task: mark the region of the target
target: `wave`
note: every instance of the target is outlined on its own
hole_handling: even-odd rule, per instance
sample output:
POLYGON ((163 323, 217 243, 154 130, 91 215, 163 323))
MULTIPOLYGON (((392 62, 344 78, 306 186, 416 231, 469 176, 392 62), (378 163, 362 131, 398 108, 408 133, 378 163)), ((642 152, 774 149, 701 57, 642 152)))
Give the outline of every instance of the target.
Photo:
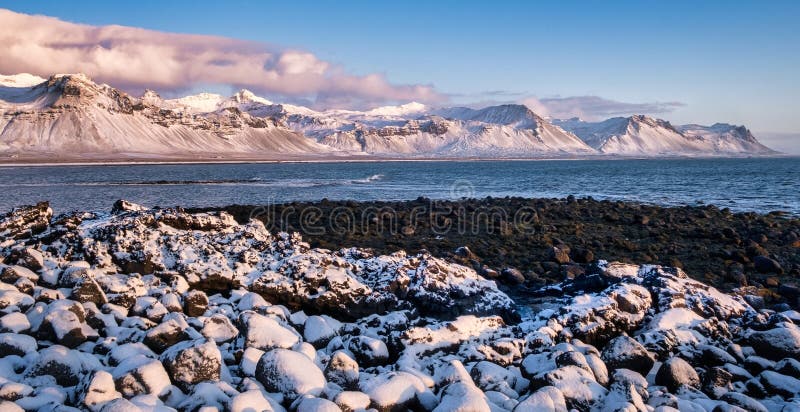
POLYGON ((258 177, 247 179, 214 179, 192 180, 141 180, 119 181, 73 182, 35 183, 24 183, 0 184, 0 187, 41 187, 64 186, 158 186, 212 185, 231 186, 291 187, 300 188, 334 186, 339 186, 355 184, 368 184, 382 179, 383 175, 377 174, 361 179, 297 179, 275 180, 264 180, 258 177))
POLYGON ((380 180, 385 176, 381 174, 376 174, 366 178, 353 180, 350 182, 357 184, 362 184, 371 183, 371 182, 380 180))

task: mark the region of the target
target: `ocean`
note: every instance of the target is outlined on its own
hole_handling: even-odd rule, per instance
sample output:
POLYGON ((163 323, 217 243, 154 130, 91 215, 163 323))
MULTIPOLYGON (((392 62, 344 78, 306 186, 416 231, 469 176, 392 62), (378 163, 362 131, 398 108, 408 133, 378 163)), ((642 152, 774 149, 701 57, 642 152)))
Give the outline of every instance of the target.
POLYGON ((14 207, 49 200, 56 213, 74 210, 107 211, 118 198, 150 206, 210 207, 237 204, 261 205, 294 201, 339 200, 398 200, 415 199, 421 196, 438 199, 501 197, 509 196, 559 198, 569 195, 664 205, 687 205, 712 204, 738 211, 769 212, 779 210, 800 216, 800 158, 746 158, 738 159, 570 160, 524 161, 406 161, 315 163, 175 164, 18 166, 0 166, 0 211, 5 212, 14 207))

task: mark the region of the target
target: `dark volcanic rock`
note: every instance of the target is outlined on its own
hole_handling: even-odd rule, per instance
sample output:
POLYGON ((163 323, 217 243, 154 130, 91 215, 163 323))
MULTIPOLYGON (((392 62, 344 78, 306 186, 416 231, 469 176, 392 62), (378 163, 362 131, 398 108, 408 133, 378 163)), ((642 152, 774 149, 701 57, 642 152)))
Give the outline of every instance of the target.
POLYGON ((666 386, 672 392, 677 391, 681 386, 685 386, 697 389, 700 387, 700 379, 696 371, 689 363, 682 359, 677 357, 673 357, 663 363, 656 374, 655 380, 656 384, 666 386))
POLYGON ((645 347, 635 340, 626 335, 624 335, 613 339, 608 343, 602 353, 602 357, 605 362, 607 367, 611 370, 622 368, 633 370, 643 375, 647 375, 652 368, 655 362, 654 357, 647 351, 645 347))

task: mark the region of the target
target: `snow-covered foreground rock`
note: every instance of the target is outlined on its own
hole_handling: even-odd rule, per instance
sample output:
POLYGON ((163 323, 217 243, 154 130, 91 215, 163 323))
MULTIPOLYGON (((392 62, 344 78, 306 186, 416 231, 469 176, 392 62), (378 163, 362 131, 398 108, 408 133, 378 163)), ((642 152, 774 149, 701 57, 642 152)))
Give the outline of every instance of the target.
POLYGON ((0 220, 0 410, 189 410, 281 411, 434 410, 438 411, 707 410, 787 411, 800 409, 800 313, 752 309, 742 297, 725 294, 691 279, 678 269, 601 262, 593 272, 538 293, 551 296, 521 321, 510 298, 472 270, 425 255, 374 256, 362 249, 312 250, 297 236, 268 233, 258 221, 239 225, 227 214, 188 214, 178 209, 149 209, 119 201, 110 215, 76 213, 54 217, 46 204, 17 209, 0 220))

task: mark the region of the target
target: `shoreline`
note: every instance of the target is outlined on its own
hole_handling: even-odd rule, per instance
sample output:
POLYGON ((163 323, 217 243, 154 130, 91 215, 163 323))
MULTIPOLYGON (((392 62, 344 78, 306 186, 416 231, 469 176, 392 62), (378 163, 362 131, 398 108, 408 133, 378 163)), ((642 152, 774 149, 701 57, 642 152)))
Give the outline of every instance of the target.
POLYGON ((594 261, 601 260, 682 267, 693 277, 725 290, 751 285, 775 292, 783 285, 796 285, 800 275, 800 218, 784 212, 734 212, 711 205, 669 207, 640 203, 570 197, 565 199, 498 198, 494 199, 439 200, 421 199, 406 201, 368 202, 345 201, 293 202, 264 206, 232 205, 223 207, 187 208, 188 212, 227 211, 242 224, 253 217, 264 222, 269 231, 297 231, 314 247, 336 250, 341 247, 369 248, 380 254, 390 254, 401 250, 412 254, 422 251, 471 267, 484 276, 515 285, 542 287, 585 272, 594 261), (524 231, 516 223, 522 212, 536 217, 524 231), (448 219, 450 230, 441 230, 442 225, 431 219, 448 219), (556 257, 553 248, 565 249, 567 257, 556 257), (343 232, 340 222, 345 216, 349 223, 343 232), (318 220, 310 224, 302 219, 311 217, 318 220), (421 213, 424 219, 415 218, 414 213, 421 213), (377 214, 383 214, 380 221, 374 221, 377 214), (778 266, 769 268, 774 261, 778 266))
POLYGON ((573 161, 589 161, 593 160, 606 161, 647 160, 695 160, 718 159, 760 159, 783 158, 799 158, 800 154, 779 154, 760 155, 740 155, 656 156, 635 156, 599 155, 552 157, 516 158, 470 157, 414 157, 365 155, 361 156, 335 156, 320 158, 315 158, 311 156, 301 156, 297 158, 238 158, 224 159, 202 158, 193 159, 177 158, 166 158, 162 160, 146 158, 134 158, 121 160, 103 159, 47 159, 49 158, 12 161, 0 160, 0 167, 43 167, 66 166, 112 166, 135 165, 167 165, 262 164, 285 163, 369 163, 392 162, 500 162, 573 161))

